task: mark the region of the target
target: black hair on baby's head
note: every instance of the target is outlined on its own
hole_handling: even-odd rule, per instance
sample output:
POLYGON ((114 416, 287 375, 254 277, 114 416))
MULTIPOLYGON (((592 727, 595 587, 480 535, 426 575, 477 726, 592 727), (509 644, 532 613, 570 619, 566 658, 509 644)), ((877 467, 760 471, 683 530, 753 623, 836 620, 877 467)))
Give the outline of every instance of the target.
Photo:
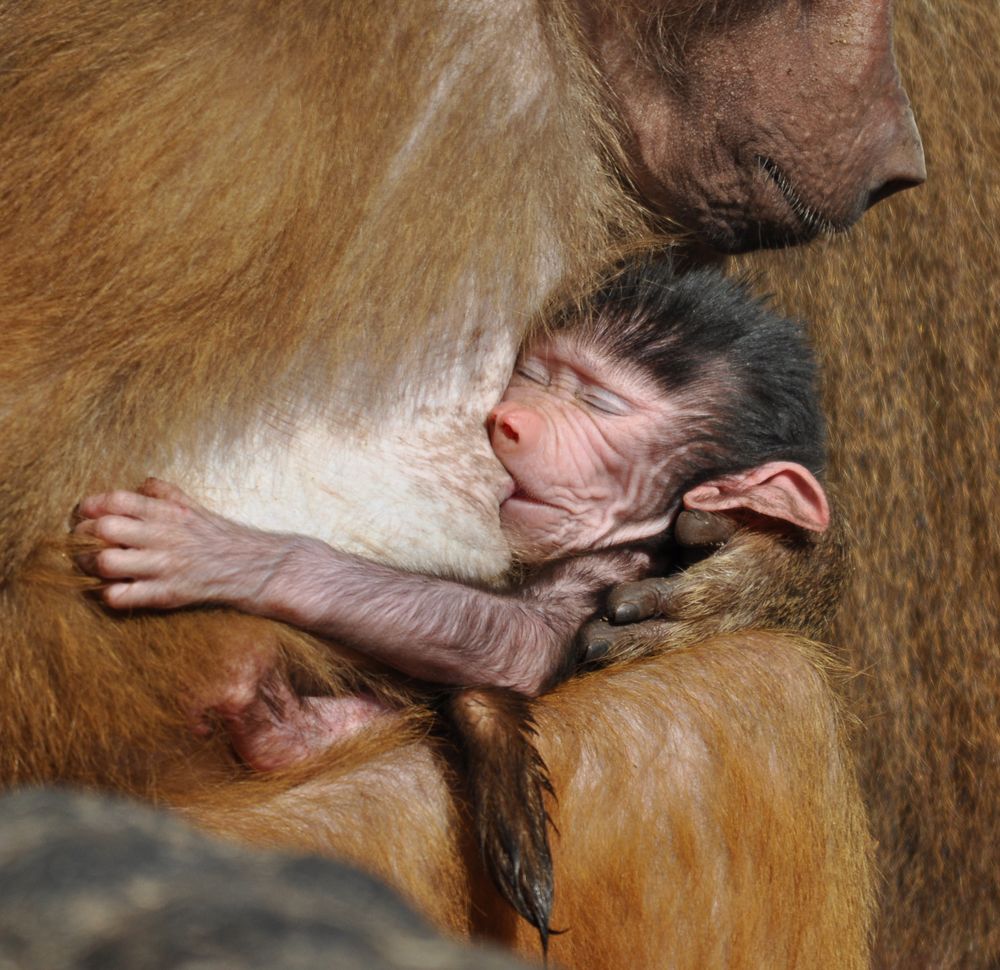
POLYGON ((778 460, 798 462, 820 477, 824 467, 825 428, 818 400, 817 367, 802 324, 773 312, 765 300, 753 295, 745 284, 708 268, 676 276, 669 258, 654 255, 628 263, 608 284, 590 296, 581 306, 564 312, 555 325, 570 327, 602 354, 636 367, 670 400, 678 404, 685 416, 681 441, 672 435, 668 446, 678 449, 683 492, 705 480, 778 460))

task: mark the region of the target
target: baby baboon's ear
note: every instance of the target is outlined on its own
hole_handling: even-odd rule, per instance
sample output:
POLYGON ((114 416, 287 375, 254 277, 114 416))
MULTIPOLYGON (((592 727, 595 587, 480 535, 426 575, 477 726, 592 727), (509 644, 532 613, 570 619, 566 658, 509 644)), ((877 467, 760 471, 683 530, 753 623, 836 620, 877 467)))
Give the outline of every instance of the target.
POLYGON ((684 507, 691 510, 714 512, 737 509, 744 509, 816 532, 824 532, 829 524, 829 505, 822 486, 810 471, 797 463, 777 461, 703 483, 687 492, 683 499, 684 507))

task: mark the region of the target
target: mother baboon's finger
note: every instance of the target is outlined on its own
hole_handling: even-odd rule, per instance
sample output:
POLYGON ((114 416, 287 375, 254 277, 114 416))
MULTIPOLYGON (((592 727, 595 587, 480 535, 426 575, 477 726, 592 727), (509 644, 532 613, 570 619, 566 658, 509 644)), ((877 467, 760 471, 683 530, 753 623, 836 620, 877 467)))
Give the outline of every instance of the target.
POLYGON ((680 546, 698 548, 722 545, 729 540, 738 528, 737 522, 725 514, 691 510, 683 510, 678 516, 674 532, 675 540, 680 546))

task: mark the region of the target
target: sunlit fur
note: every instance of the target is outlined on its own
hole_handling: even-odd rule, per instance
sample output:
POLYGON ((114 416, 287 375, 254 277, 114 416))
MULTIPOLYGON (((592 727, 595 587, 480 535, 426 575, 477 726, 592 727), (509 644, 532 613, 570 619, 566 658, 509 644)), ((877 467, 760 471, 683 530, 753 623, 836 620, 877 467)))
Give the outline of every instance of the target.
MULTIPOLYGON (((296 773, 253 778, 231 762, 223 736, 207 743, 190 734, 188 702, 225 674, 228 656, 275 637, 301 681, 349 690, 359 675, 302 634, 218 609, 114 618, 80 594, 62 541, 76 500, 95 491, 134 484, 161 467, 195 473, 221 456, 246 454, 255 433, 350 412, 340 420, 377 439, 387 402, 445 434, 452 419, 469 438, 532 316, 546 300, 589 285, 595 272, 645 233, 612 165, 619 155, 591 67, 578 50, 573 15, 559 3, 148 3, 24 4, 0 3, 0 325, 2 660, 4 675, 0 777, 5 784, 54 780, 116 788, 180 806, 206 826, 257 842, 342 854, 387 877, 442 927, 514 941, 517 929, 492 903, 467 843, 450 767, 416 711, 404 726, 355 739, 296 773), (466 388, 472 402, 461 414, 435 414, 434 393, 466 388)), ((561 797, 555 824, 575 838, 557 847, 557 923, 572 930, 554 942, 553 958, 585 966, 761 967, 788 953, 804 966, 863 967, 869 896, 868 843, 828 688, 810 646, 776 636, 728 639, 630 672, 570 684, 540 710, 541 744, 561 797)), ((387 558, 409 531, 426 536, 423 565, 458 570, 462 552, 434 554, 450 538, 446 514, 431 528, 416 501, 405 520, 384 522, 372 541, 387 558)), ((433 444, 432 471, 463 450, 462 436, 433 444)), ((440 471, 415 493, 433 504, 440 471)))
POLYGON ((998 142, 996 117, 998 12, 996 6, 967 0, 931 4, 902 0, 896 4, 897 54, 927 149, 928 185, 877 207, 850 237, 821 248, 754 261, 767 269, 764 285, 777 290, 783 306, 808 318, 823 362, 831 437, 830 475, 853 527, 856 563, 833 638, 860 675, 849 683, 863 727, 856 738, 859 764, 875 827, 883 892, 875 965, 894 969, 979 970, 1000 961, 1000 849, 996 834, 1000 799, 1000 669, 996 660, 1000 633, 1000 410, 996 378, 1000 331, 998 142))
MULTIPOLYGON (((498 371, 545 296, 598 270, 617 237, 636 241, 642 228, 605 165, 616 152, 559 4, 539 18, 532 4, 512 5, 503 15, 443 6, 431 20, 423 3, 379 17, 368 7, 318 3, 164 7, 125 0, 56 10, 15 4, 1 6, 3 138, 0 148, 0 194, 5 200, 0 267, 0 307, 5 349, 0 362, 4 446, 0 454, 1 575, 10 579, 51 567, 36 551, 65 531, 75 501, 96 489, 139 482, 152 470, 198 468, 274 421, 322 424, 332 404, 354 409, 341 423, 379 436, 378 410, 387 396, 416 417, 458 363, 471 397, 479 374, 469 372, 468 345, 498 371), (525 180, 520 160, 532 157, 545 179, 525 180), (443 375, 428 386, 423 372, 443 375)), ((4 588, 4 662, 13 683, 23 676, 37 702, 19 715, 2 755, 4 777, 90 776, 92 751, 66 752, 50 761, 34 737, 53 716, 99 739, 134 734, 135 712, 148 702, 156 709, 137 721, 161 724, 164 698, 176 694, 178 667, 202 669, 220 652, 193 635, 179 657, 173 637, 151 631, 183 626, 185 619, 150 617, 115 622, 61 587, 15 580, 4 588), (93 696, 109 700, 99 726, 84 730, 93 696), (122 679, 132 664, 147 671, 137 684, 122 679)), ((100 756, 112 778, 123 759, 100 756)), ((400 541, 389 531, 376 552, 400 541)))

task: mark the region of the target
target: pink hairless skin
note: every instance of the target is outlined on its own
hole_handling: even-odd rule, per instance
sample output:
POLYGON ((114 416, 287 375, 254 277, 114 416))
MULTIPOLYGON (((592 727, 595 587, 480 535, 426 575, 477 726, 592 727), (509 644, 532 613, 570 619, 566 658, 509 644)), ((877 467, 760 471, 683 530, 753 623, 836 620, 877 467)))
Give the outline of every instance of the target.
MULTIPOLYGON (((344 553, 307 536, 260 532, 211 513, 173 486, 151 478, 139 492, 120 491, 88 497, 81 504, 77 534, 102 540, 108 547, 80 559, 84 569, 107 581, 100 594, 110 607, 167 609, 202 603, 217 603, 280 620, 351 647, 410 676, 439 684, 503 686, 534 696, 562 669, 577 629, 597 609, 601 592, 612 584, 638 578, 648 571, 651 557, 643 546, 665 532, 680 503, 669 450, 670 428, 685 418, 636 367, 603 360, 565 333, 538 342, 522 356, 500 403, 488 415, 487 428, 496 455, 512 478, 500 497, 500 523, 522 562, 539 567, 523 586, 499 593, 392 568, 344 553)), ((204 706, 227 721, 237 752, 255 769, 271 769, 300 761, 386 712, 373 697, 297 698, 274 670, 272 656, 248 657, 246 668, 204 706)), ((828 513, 822 488, 807 470, 790 462, 774 462, 751 473, 703 484, 683 498, 688 508, 745 508, 817 530, 825 529, 828 513)))

